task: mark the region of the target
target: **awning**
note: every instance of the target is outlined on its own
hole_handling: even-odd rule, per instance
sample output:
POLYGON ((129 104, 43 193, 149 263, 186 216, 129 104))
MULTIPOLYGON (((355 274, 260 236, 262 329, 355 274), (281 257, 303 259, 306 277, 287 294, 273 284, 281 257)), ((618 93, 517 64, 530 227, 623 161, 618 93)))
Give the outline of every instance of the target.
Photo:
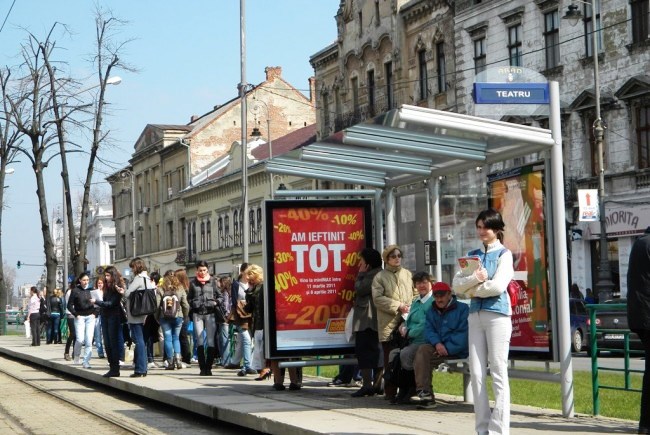
POLYGON ((385 114, 382 125, 372 124, 359 124, 344 130, 343 145, 321 142, 307 146, 299 150, 269 160, 267 167, 268 172, 377 187, 398 186, 444 175, 460 172, 486 164, 523 156, 550 148, 554 143, 550 130, 414 106, 404 105, 385 114))

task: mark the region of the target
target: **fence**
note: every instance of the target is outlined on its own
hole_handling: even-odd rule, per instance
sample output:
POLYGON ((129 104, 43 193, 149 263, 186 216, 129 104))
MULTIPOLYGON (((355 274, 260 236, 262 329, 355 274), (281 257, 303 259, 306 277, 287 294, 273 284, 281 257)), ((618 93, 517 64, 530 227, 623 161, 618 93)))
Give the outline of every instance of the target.
POLYGON ((597 312, 621 312, 621 317, 626 317, 627 304, 587 304, 586 306, 589 311, 590 323, 590 338, 592 377, 593 409, 594 415, 599 415, 600 409, 600 399, 599 395, 601 389, 619 390, 633 392, 641 392, 640 389, 632 388, 631 383, 631 373, 643 373, 643 370, 630 369, 630 355, 642 354, 645 352, 630 349, 630 335, 632 332, 628 329, 617 328, 617 329, 599 327, 597 317, 597 312), (598 365, 598 359, 599 353, 601 350, 623 352, 624 360, 624 364, 623 368, 616 368, 602 367, 598 365), (601 385, 599 379, 599 371, 623 372, 624 376, 624 386, 601 385), (616 335, 617 341, 622 334, 623 348, 605 347, 598 348, 598 339, 600 338, 604 343, 607 334, 616 335))

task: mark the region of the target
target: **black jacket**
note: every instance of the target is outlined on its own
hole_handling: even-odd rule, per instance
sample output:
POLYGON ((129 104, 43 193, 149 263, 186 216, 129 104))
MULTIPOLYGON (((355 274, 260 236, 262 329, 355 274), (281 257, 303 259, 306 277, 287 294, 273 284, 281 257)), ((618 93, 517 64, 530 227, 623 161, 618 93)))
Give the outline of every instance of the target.
POLYGON ((89 301, 92 297, 90 289, 83 289, 78 286, 72 290, 67 306, 67 308, 73 316, 85 316, 90 315, 94 313, 94 305, 89 301))
POLYGON ((627 277, 627 301, 628 325, 631 330, 650 330, 650 234, 647 234, 636 240, 632 247, 630 254, 627 277))
POLYGON ((103 295, 103 300, 94 302, 100 307, 100 314, 105 317, 114 316, 121 316, 121 309, 120 305, 122 297, 123 296, 116 291, 112 291, 104 290, 103 295))
POLYGON ((246 292, 246 311, 252 314, 252 331, 263 330, 264 328, 264 293, 263 284, 258 284, 246 292))
POLYGON ((205 284, 202 284, 195 278, 191 280, 188 295, 188 302, 191 308, 195 308, 196 307, 195 303, 200 304, 209 299, 213 299, 217 301, 221 304, 223 304, 223 299, 221 291, 215 278, 211 277, 205 284))
POLYGON ((63 299, 57 296, 50 296, 48 299, 48 314, 57 313, 59 313, 62 317, 64 314, 63 299))

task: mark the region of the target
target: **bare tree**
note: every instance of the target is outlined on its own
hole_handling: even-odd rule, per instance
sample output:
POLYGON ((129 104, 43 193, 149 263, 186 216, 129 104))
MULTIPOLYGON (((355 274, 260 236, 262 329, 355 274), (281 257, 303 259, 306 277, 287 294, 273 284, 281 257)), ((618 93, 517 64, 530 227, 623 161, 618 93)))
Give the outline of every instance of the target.
POLYGON ((5 274, 5 264, 3 260, 2 241, 2 217, 4 206, 4 188, 8 165, 14 161, 17 152, 16 147, 20 141, 20 135, 12 121, 12 112, 7 97, 8 89, 8 82, 12 72, 8 69, 0 70, 0 94, 2 97, 2 106, 0 109, 0 205, 0 245, 0 300, 3 304, 8 299, 7 296, 13 287, 13 282, 10 284, 5 274))

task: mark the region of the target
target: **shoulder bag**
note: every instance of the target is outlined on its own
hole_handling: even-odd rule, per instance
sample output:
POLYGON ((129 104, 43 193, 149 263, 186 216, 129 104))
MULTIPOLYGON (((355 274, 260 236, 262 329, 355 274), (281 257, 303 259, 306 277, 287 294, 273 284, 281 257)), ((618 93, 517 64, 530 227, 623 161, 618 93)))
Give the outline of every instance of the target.
POLYGON ((153 288, 147 288, 147 279, 142 276, 144 283, 144 289, 135 290, 130 293, 128 299, 130 312, 132 316, 142 316, 152 314, 154 313, 157 307, 155 289, 153 288))

